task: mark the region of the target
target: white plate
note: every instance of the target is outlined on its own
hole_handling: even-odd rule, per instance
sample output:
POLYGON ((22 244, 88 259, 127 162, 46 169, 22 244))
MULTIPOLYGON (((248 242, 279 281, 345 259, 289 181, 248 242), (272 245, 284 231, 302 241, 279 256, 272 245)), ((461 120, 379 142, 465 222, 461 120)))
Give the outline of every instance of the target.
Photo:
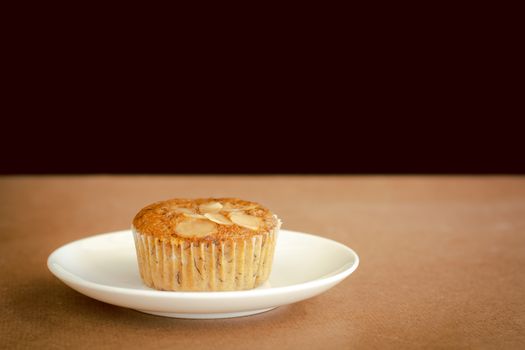
POLYGON ((49 256, 47 264, 51 272, 69 286, 77 291, 90 297, 107 303, 157 315, 182 318, 224 318, 250 315, 270 310, 276 307, 300 301, 317 295, 329 289, 350 275, 358 267, 359 259, 356 253, 344 245, 328 239, 308 234, 284 230, 280 231, 271 275, 268 282, 254 290, 221 292, 178 292, 154 290, 143 285, 138 270, 135 249, 131 231, 127 230, 93 236, 69 243, 56 250, 49 256))

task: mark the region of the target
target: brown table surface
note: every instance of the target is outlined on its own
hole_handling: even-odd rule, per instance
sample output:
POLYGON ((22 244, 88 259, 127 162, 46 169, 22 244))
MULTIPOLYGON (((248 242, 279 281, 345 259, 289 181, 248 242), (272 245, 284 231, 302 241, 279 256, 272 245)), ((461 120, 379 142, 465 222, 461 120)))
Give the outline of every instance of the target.
POLYGON ((93 349, 116 348, 164 349, 185 348, 278 349, 379 348, 383 349, 460 348, 525 348, 525 177, 347 176, 192 177, 188 176, 57 176, 53 177, 0 177, 0 283, 0 348, 56 348, 93 349), (136 211, 151 202, 170 197, 196 197, 200 196, 236 196, 258 201, 268 206, 283 218, 284 228, 313 233, 339 241, 355 249, 361 259, 361 265, 348 279, 320 296, 255 316, 220 320, 183 320, 153 316, 99 302, 73 291, 47 271, 46 259, 53 250, 70 241, 99 233, 128 228, 136 211))

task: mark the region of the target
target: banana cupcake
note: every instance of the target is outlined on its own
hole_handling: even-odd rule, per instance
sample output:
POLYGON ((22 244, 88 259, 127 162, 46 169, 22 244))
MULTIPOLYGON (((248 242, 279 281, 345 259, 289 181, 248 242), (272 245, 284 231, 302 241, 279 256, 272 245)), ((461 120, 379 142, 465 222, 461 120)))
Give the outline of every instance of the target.
POLYGON ((155 203, 143 208, 134 218, 132 227, 141 278, 147 286, 158 290, 181 291, 220 291, 243 290, 255 288, 267 280, 270 274, 277 237, 281 222, 271 211, 257 203, 233 198, 209 198, 205 199, 173 199, 155 203))

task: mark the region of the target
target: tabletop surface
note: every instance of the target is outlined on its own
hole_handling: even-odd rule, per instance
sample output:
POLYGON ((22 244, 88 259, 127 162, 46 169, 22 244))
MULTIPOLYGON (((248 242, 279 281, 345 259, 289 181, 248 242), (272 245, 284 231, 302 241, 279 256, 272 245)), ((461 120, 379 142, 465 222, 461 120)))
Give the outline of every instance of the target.
POLYGON ((66 176, 28 177, 0 177, 0 349, 39 348, 111 349, 115 348, 176 349, 228 348, 233 349, 369 349, 474 348, 525 348, 525 177, 376 176, 66 176), (146 204, 171 197, 214 197, 235 196, 264 203, 283 219, 283 228, 311 233, 336 240, 353 248, 360 256, 361 264, 354 274, 332 289, 320 296, 254 316, 219 320, 188 320, 157 317, 93 300, 67 287, 47 270, 46 259, 53 250, 68 242, 95 234, 128 228, 135 213, 146 204))

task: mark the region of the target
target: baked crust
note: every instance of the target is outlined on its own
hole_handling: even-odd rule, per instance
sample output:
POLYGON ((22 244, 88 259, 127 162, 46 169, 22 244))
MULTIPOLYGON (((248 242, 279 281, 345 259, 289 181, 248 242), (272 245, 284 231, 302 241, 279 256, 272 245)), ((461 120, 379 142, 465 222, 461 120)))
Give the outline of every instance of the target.
MULTIPOLYGON (((133 220, 133 228, 142 234, 154 237, 161 240, 177 241, 182 240, 194 242, 215 242, 231 240, 244 239, 273 231, 279 224, 279 219, 268 209, 257 203, 234 198, 202 198, 198 199, 173 199, 157 202, 147 206, 138 213, 133 220), (215 228, 212 233, 202 236, 194 236, 182 235, 178 229, 181 223, 193 219, 189 216, 194 215, 198 216, 207 214, 202 210, 202 206, 217 202, 221 204, 223 208, 214 212, 230 218, 233 213, 240 213, 259 218, 257 227, 249 228, 233 223, 227 225, 209 221, 215 228), (185 208, 185 212, 181 212, 181 208, 185 208)), ((208 220, 204 218, 199 220, 208 220)))

